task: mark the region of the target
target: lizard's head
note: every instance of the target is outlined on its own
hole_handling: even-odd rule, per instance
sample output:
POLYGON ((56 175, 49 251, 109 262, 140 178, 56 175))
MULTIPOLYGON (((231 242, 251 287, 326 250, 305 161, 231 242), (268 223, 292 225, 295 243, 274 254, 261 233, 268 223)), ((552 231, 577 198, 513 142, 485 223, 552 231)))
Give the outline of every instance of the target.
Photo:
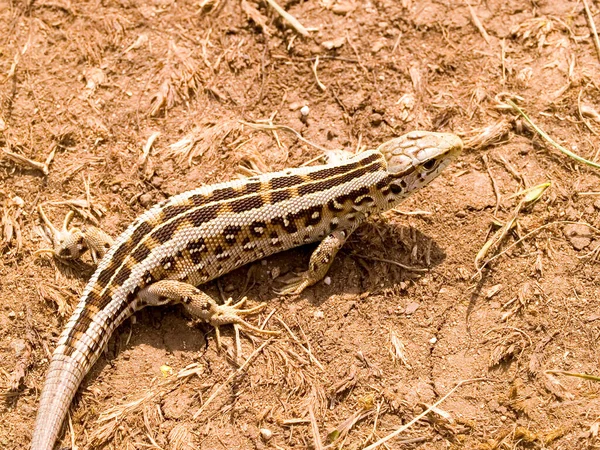
POLYGON ((390 196, 388 200, 391 204, 399 201, 427 184, 440 174, 461 151, 463 147, 461 139, 454 134, 419 131, 414 131, 399 137, 388 141, 377 148, 384 156, 387 162, 389 176, 389 186, 390 196))

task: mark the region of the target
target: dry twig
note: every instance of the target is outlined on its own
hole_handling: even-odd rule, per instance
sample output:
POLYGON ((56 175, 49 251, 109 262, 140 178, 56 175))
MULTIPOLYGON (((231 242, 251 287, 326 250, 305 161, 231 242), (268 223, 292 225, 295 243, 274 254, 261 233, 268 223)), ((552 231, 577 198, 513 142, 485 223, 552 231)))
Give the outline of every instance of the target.
POLYGON ((309 36, 309 32, 294 16, 290 14, 286 11, 274 0, 266 0, 269 5, 286 21, 300 34, 306 37, 309 36))
POLYGON ((597 31, 594 21, 593 16, 590 10, 587 0, 583 0, 583 3, 586 14, 586 16, 592 34, 594 43, 599 61, 600 59, 600 42, 597 31))
POLYGON ((490 42, 490 37, 489 35, 483 26, 471 4, 469 2, 468 6, 469 12, 471 16, 471 19, 474 25, 478 30, 488 45, 490 42))
POLYGON ((409 422, 383 438, 363 449, 364 450, 373 450, 402 433, 420 420, 436 408, 442 403, 461 386, 475 382, 486 381, 488 380, 485 378, 475 378, 461 381, 444 396, 420 414, 415 417, 409 422))

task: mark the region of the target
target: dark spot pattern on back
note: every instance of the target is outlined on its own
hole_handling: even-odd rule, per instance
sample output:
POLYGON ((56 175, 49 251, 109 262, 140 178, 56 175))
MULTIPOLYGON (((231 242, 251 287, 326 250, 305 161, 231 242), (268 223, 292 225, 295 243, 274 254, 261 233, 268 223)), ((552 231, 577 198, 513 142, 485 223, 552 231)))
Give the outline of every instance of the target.
POLYGON ((183 213, 190 208, 188 205, 172 205, 165 207, 162 211, 162 218, 164 222, 165 222, 183 213))
POLYGON ((314 226, 320 223, 322 215, 322 209, 320 205, 318 205, 304 210, 303 214, 305 226, 314 226))
POLYGON ((234 188, 230 187, 225 187, 213 190, 208 199, 209 202, 217 202, 227 200, 238 197, 240 194, 234 188))
POLYGON ((274 204, 282 202, 292 198, 292 192, 288 189, 289 190, 284 190, 272 191, 270 195, 270 201, 274 204))
POLYGON ((249 228, 250 228, 250 232, 255 236, 262 236, 264 232, 266 229, 266 223, 263 221, 257 220, 252 223, 249 228))
POLYGON ((191 241, 187 244, 187 248, 191 258, 192 262, 196 265, 200 263, 203 258, 202 254, 208 250, 205 244, 205 240, 200 237, 196 239, 191 241))
POLYGON ((287 234, 292 234, 297 232, 298 228, 295 222, 294 218, 288 215, 284 217, 276 217, 271 220, 272 225, 281 227, 287 234))
POLYGON ((399 185, 395 183, 391 183, 393 184, 390 184, 390 189, 392 193, 392 194, 397 195, 401 194, 403 191, 402 187, 399 185))
POLYGON ((142 243, 136 248, 130 256, 135 263, 139 263, 145 260, 145 258, 149 255, 151 251, 149 247, 144 243, 142 243))
POLYGON ((232 244, 236 242, 237 238, 237 236, 240 232, 242 228, 240 227, 242 226, 234 225, 228 225, 223 229, 223 233, 225 240, 228 244, 232 244))
POLYGON ((241 213, 255 209, 261 208, 264 204, 264 201, 260 195, 251 195, 253 196, 244 197, 234 200, 230 204, 231 210, 235 213, 241 213))
POLYGON ((175 260, 174 256, 167 256, 160 261, 160 266, 166 271, 173 271, 174 269, 175 264, 176 260, 175 260))
POLYGON ((240 193, 243 195, 255 193, 259 192, 261 189, 261 183, 259 182, 249 182, 243 186, 240 190, 240 193))
POLYGON ((272 190, 287 188, 295 186, 301 184, 305 181, 301 176, 297 175, 284 175, 284 176, 273 178, 269 181, 269 185, 272 190))
POLYGON ((126 265, 119 269, 115 277, 113 282, 116 286, 120 286, 128 279, 131 274, 131 269, 126 265))

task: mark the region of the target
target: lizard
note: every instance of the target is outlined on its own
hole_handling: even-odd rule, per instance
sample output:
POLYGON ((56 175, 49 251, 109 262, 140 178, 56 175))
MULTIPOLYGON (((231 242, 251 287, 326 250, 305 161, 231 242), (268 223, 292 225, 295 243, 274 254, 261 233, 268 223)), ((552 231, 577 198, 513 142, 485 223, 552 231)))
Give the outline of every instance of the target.
POLYGON ((190 316, 214 325, 219 346, 219 326, 236 324, 249 333, 272 334, 277 331, 260 329, 244 318, 259 312, 265 304, 244 309, 246 297, 234 304, 231 299, 220 305, 198 287, 241 266, 294 247, 320 241, 310 258, 307 271, 288 281, 279 293, 285 295, 297 294, 324 278, 337 252, 348 238, 370 215, 394 208, 401 200, 432 181, 462 150, 462 140, 454 134, 420 131, 414 131, 386 142, 378 147, 319 165, 288 169, 206 186, 173 196, 155 205, 140 216, 115 240, 93 227, 85 229, 67 227, 73 215, 68 215, 62 230, 54 230, 54 254, 62 259, 78 259, 87 250, 101 257, 58 341, 50 362, 41 395, 30 450, 52 450, 58 438, 70 405, 82 380, 98 359, 114 330, 127 318, 144 307, 180 303, 190 316))

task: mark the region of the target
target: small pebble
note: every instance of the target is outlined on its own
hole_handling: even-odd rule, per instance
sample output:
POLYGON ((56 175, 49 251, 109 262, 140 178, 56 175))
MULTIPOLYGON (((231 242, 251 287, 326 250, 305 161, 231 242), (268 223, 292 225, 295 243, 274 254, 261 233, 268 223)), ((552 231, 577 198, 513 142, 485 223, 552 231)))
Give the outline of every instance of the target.
POLYGON ((261 438, 265 441, 269 441, 272 437, 273 434, 271 430, 265 428, 261 428, 260 431, 261 438))
POLYGON ((139 201, 142 206, 147 207, 153 204, 154 203, 153 199, 153 195, 150 193, 144 193, 139 197, 139 201))
POLYGON ((437 337, 433 336, 435 337, 433 337, 429 340, 430 344, 435 344, 437 341, 437 337))
POLYGON ((592 241, 592 235, 590 229, 586 226, 582 224, 568 224, 563 229, 563 233, 567 239, 576 250, 581 250, 588 246, 592 241))
POLYGON ((415 302, 410 302, 405 308, 403 312, 407 315, 411 315, 415 313, 420 306, 420 304, 415 302))
POLYGON ((383 117, 382 115, 378 113, 375 113, 371 115, 371 124, 374 126, 379 126, 383 121, 383 117))
POLYGON ((316 310, 318 311, 315 311, 314 316, 315 319, 323 319, 324 317, 324 312, 320 310, 316 310))
POLYGON ((331 278, 328 276, 326 276, 323 280, 323 282, 324 284, 329 286, 329 284, 330 286, 332 281, 331 278))
POLYGON ((304 116, 308 116, 310 110, 308 106, 306 105, 304 105, 300 110, 301 114, 304 116))
POLYGON ((13 311, 11 311, 8 313, 8 317, 11 319, 15 319, 16 317, 16 313, 13 311))
POLYGON ((346 38, 347 37, 343 36, 336 39, 322 42, 321 45, 328 50, 330 50, 342 47, 344 45, 346 38))
POLYGON ((164 180, 160 177, 157 176, 153 177, 151 182, 154 187, 159 188, 162 186, 164 180))

